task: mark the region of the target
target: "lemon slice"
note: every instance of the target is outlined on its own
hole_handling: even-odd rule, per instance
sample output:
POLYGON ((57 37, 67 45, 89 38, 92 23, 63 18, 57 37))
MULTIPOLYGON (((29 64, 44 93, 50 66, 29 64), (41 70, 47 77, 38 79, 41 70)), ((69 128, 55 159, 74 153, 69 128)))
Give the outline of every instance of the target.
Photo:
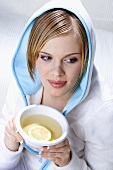
POLYGON ((29 136, 38 140, 49 141, 51 138, 51 133, 48 129, 43 126, 37 125, 32 126, 30 129, 29 127, 28 134, 29 136))

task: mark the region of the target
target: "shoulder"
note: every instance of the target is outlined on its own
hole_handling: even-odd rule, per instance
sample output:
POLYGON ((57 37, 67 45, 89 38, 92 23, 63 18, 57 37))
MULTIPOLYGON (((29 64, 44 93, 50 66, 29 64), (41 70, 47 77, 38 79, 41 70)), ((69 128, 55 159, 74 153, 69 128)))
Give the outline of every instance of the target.
POLYGON ((96 97, 100 100, 104 102, 110 100, 112 97, 110 91, 110 89, 107 82, 105 80, 103 76, 99 73, 95 67, 94 67, 92 75, 92 78, 89 92, 88 96, 91 96, 92 94, 92 98, 96 97))
POLYGON ((112 144, 113 140, 112 133, 113 133, 113 99, 111 96, 109 88, 102 77, 93 75, 93 77, 90 88, 89 92, 86 98, 77 106, 67 115, 67 117, 71 125, 74 129, 81 129, 82 137, 83 139, 84 137, 86 141, 89 140, 93 142, 94 141, 98 141, 98 144, 102 144, 103 143, 107 146, 112 144), (112 140, 109 140, 108 144, 107 142, 107 138, 109 139, 111 135, 112 139, 112 140))
POLYGON ((84 130, 85 134, 85 138, 87 139, 89 138, 92 142, 95 141, 95 142, 98 141, 98 144, 102 146, 104 146, 104 148, 112 146, 113 140, 113 100, 109 100, 103 103, 101 103, 101 105, 96 108, 92 108, 93 111, 89 117, 87 117, 87 119, 83 127, 85 131, 84 130))
POLYGON ((3 114, 7 113, 7 114, 11 115, 9 114, 13 115, 17 113, 21 108, 25 106, 23 99, 23 98, 19 89, 14 78, 15 77, 11 77, 9 86, 7 91, 6 98, 3 108, 3 114))
POLYGON ((89 143, 90 144, 88 145, 93 144, 98 147, 104 148, 108 148, 107 149, 111 147, 113 143, 113 98, 112 100, 104 101, 96 100, 96 96, 94 102, 91 98, 91 100, 88 99, 86 103, 84 102, 80 104, 80 105, 73 109, 69 115, 67 115, 67 119, 69 120, 70 126, 72 128, 79 138, 89 143))

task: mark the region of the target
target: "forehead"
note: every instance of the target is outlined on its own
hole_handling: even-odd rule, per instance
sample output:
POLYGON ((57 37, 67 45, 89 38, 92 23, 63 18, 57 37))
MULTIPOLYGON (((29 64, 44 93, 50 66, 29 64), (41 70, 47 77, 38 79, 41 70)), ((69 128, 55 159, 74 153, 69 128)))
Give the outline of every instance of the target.
POLYGON ((67 35, 61 35, 57 37, 51 39, 45 44, 41 50, 42 52, 46 52, 52 54, 55 52, 60 53, 64 53, 64 55, 70 53, 75 53, 80 52, 82 47, 82 43, 80 38, 78 34, 72 33, 71 33, 67 35))

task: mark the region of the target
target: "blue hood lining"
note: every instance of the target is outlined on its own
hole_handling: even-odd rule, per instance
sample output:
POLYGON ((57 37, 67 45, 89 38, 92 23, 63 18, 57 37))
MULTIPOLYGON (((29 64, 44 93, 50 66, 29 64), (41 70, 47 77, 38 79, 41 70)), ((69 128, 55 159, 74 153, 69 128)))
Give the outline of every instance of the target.
MULTIPOLYGON (((35 74, 34 77, 35 81, 32 80, 29 74, 27 66, 27 60, 26 55, 28 40, 30 32, 32 28, 34 22, 36 18, 45 12, 52 9, 56 9, 52 7, 43 11, 40 11, 40 14, 34 15, 33 16, 29 21, 25 28, 21 37, 16 51, 13 58, 12 63, 12 70, 18 86, 22 94, 25 104, 26 107, 28 104, 27 100, 26 95, 32 95, 36 93, 42 85, 39 75, 37 70, 35 70, 35 74)), ((88 63, 86 73, 84 74, 80 84, 68 102, 63 113, 65 116, 76 106, 85 98, 89 90, 89 86, 90 84, 93 64, 92 59, 92 44, 90 32, 86 23, 83 19, 80 14, 73 9, 72 8, 57 6, 57 9, 64 9, 71 12, 79 18, 85 29, 87 36, 88 40, 89 52, 88 63)), ((50 161, 47 160, 42 166, 40 170, 46 170, 50 163, 50 161)))
MULTIPOLYGON (((35 82, 32 80, 29 74, 27 67, 27 60, 26 55, 28 40, 31 29, 35 20, 38 16, 36 16, 32 19, 32 23, 30 20, 26 27, 21 37, 17 50, 14 55, 12 62, 12 67, 13 73, 19 88, 20 88, 20 90, 24 99, 25 105, 28 105, 26 97, 26 95, 32 95, 36 93, 41 86, 42 85, 37 69, 35 72, 35 82), (30 87, 32 88, 29 88, 30 87)), ((70 10, 66 8, 63 8, 59 7, 59 9, 63 9, 67 10, 71 12, 79 18, 83 25, 85 29, 87 35, 89 48, 89 56, 87 69, 85 74, 84 75, 80 84, 73 95, 68 102, 66 108, 66 114, 72 110, 75 106, 81 102, 88 89, 88 84, 90 76, 90 71, 92 56, 92 44, 90 34, 90 32, 85 22, 81 16, 81 15, 74 11, 73 10, 73 9, 70 10)), ((43 12, 41 13, 43 13, 49 10, 54 9, 52 8, 51 8, 47 10, 43 12)))

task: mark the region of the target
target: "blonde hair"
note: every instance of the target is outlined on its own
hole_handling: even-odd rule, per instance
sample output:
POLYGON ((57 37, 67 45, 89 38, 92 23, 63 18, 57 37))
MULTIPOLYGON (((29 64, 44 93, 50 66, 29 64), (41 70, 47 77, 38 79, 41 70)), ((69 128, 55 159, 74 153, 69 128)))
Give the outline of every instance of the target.
POLYGON ((61 35, 65 35, 70 33, 74 30, 75 25, 77 29, 80 37, 82 41, 82 61, 83 59, 82 65, 82 69, 81 74, 79 77, 80 80, 79 81, 81 80, 82 76, 87 65, 88 57, 88 43, 86 33, 84 28, 82 24, 78 18, 73 14, 65 10, 61 9, 54 9, 49 11, 48 11, 43 14, 36 19, 31 30, 31 32, 29 38, 27 52, 28 70, 32 79, 34 80, 34 72, 36 65, 36 61, 38 57, 40 51, 45 44, 45 43, 51 39, 61 35))

